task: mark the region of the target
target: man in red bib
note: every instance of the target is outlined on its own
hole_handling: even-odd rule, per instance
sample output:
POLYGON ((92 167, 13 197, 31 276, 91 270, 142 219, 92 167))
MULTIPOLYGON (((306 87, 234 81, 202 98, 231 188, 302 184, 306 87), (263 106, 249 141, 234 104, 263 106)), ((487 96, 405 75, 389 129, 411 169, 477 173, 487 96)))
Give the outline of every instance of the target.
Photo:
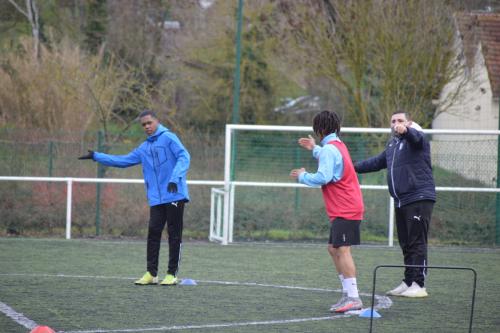
POLYGON ((315 145, 315 140, 310 136, 306 138, 300 138, 298 142, 300 146, 312 151, 313 155, 318 161, 318 169, 316 173, 309 173, 303 168, 291 170, 290 176, 297 179, 299 183, 315 187, 321 186, 327 214, 331 224, 328 251, 333 261, 341 282, 343 292, 340 301, 330 307, 330 311, 340 313, 353 310, 358 310, 362 308, 362 302, 359 296, 356 278, 356 269, 351 252, 351 245, 360 245, 360 223, 363 218, 364 208, 362 195, 356 173, 346 145, 339 139, 340 125, 340 120, 337 114, 331 111, 322 111, 313 118, 313 131, 321 139, 321 146, 315 145))

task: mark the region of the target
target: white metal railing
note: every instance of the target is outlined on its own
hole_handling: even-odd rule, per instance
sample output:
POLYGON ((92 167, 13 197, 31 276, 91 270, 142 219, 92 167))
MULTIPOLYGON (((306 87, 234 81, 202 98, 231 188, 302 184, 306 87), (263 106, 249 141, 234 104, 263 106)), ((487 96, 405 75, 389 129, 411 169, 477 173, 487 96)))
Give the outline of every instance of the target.
MULTIPOLYGON (((236 186, 280 187, 309 187, 303 184, 291 183, 253 182, 235 181, 231 180, 232 140, 234 131, 238 130, 253 131, 265 131, 314 132, 311 126, 287 126, 263 125, 227 124, 225 131, 225 154, 224 177, 224 190, 228 195, 224 195, 224 225, 227 225, 228 232, 225 236, 229 243, 232 242, 234 219, 234 194, 236 186)), ((481 130, 459 129, 450 130, 448 129, 424 129, 423 132, 427 134, 473 135, 479 135, 500 136, 500 130, 481 130)), ((436 187, 437 192, 441 191, 458 192, 466 191, 473 192, 492 192, 500 193, 500 188, 484 188, 462 187, 436 187)), ((344 127, 341 130, 342 133, 391 133, 390 128, 366 128, 344 127)), ((389 207, 388 236, 388 245, 393 247, 394 219, 394 200, 390 196, 389 207)), ((387 186, 377 185, 361 185, 362 189, 387 190, 387 186)))
MULTIPOLYGON (((220 241, 223 245, 233 242, 234 210, 234 203, 235 187, 240 186, 267 187, 302 188, 311 188, 304 185, 295 183, 231 181, 230 177, 232 137, 234 130, 263 131, 282 131, 311 132, 313 128, 305 126, 274 126, 252 125, 231 125, 226 125, 224 181, 200 180, 187 180, 188 185, 223 186, 223 189, 212 189, 211 194, 212 198, 211 213, 210 240, 220 241)), ((0 181, 33 181, 56 182, 66 182, 67 186, 66 215, 66 238, 71 239, 72 195, 73 182, 88 183, 145 183, 142 179, 87 178, 63 177, 30 177, 0 176, 0 181)), ((500 136, 500 130, 424 130, 424 133, 433 134, 451 134, 462 135, 466 134, 481 135, 491 135, 500 136)), ((500 188, 447 187, 437 187, 435 191, 460 192, 487 192, 500 193, 500 188)), ((389 201, 388 245, 393 247, 394 219, 394 202, 391 197, 389 201)), ((344 127, 341 132, 348 133, 391 133, 389 128, 354 128, 344 127)), ((387 191, 387 186, 377 185, 361 185, 362 189, 387 191)))
MULTIPOLYGON (((230 202, 231 208, 231 218, 228 222, 229 232, 228 238, 230 243, 232 240, 232 231, 234 223, 233 219, 234 213, 234 194, 236 186, 265 187, 299 188, 308 188, 312 189, 321 187, 310 187, 302 184, 292 183, 277 183, 255 182, 233 181, 231 184, 230 202)), ((500 188, 488 188, 466 187, 436 187, 436 192, 477 192, 500 193, 500 188)), ((394 217, 395 212, 394 207, 395 207, 393 198, 389 196, 388 210, 389 208, 388 233, 388 246, 394 246, 394 217)), ((388 193, 388 187, 385 185, 360 185, 361 189, 374 190, 383 190, 388 193)))
MULTIPOLYGON (((238 181, 232 181, 229 185, 229 191, 226 191, 222 188, 211 188, 210 234, 209 239, 212 241, 219 241, 223 246, 233 242, 234 216, 234 201, 235 189, 237 186, 248 187, 270 187, 293 188, 314 188, 301 184, 289 183, 252 182, 238 181), (230 209, 226 209, 226 204, 230 205, 230 209), (227 220, 224 214, 228 211, 227 220)), ((54 177, 30 177, 8 176, 0 176, 0 181, 61 182, 66 182, 67 186, 66 209, 66 239, 71 239, 72 211, 72 188, 74 182, 85 183, 105 183, 140 184, 145 182, 141 179, 92 178, 54 177)), ((479 192, 500 193, 500 188, 449 187, 436 187, 436 192, 479 192)), ((394 200, 389 196, 388 246, 393 246, 394 222, 394 200)), ((196 180, 187 180, 188 185, 223 186, 224 181, 196 180)), ((361 185, 361 188, 367 190, 382 190, 387 191, 387 186, 383 185, 361 185)))
MULTIPOLYGON (((32 177, 0 176, 0 180, 7 181, 25 181, 36 182, 40 181, 47 182, 66 182, 67 186, 66 213, 66 239, 71 239, 72 195, 72 188, 73 182, 88 183, 121 183, 125 184, 128 183, 137 184, 144 183, 144 179, 127 179, 105 178, 85 178, 63 177, 32 177)), ((198 180, 189 180, 186 182, 190 185, 222 186, 225 182, 221 181, 198 180)))

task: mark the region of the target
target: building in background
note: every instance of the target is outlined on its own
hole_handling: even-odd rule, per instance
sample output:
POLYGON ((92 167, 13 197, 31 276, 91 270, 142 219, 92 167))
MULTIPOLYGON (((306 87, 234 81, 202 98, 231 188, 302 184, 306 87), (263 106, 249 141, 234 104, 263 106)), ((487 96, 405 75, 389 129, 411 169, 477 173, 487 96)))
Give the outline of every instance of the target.
MULTIPOLYGON (((446 105, 448 100, 460 90, 459 85, 464 84, 459 97, 449 104, 447 109, 437 115, 431 126, 435 129, 470 129, 493 130, 499 129, 500 63, 500 13, 486 12, 473 12, 456 14, 458 59, 464 66, 461 76, 445 86, 440 96, 439 105, 446 105)), ((435 135, 432 140, 433 158, 434 164, 450 171, 455 171, 467 178, 477 180, 488 186, 496 187, 497 181, 497 166, 498 162, 497 149, 498 138, 494 136, 465 136, 435 135)))

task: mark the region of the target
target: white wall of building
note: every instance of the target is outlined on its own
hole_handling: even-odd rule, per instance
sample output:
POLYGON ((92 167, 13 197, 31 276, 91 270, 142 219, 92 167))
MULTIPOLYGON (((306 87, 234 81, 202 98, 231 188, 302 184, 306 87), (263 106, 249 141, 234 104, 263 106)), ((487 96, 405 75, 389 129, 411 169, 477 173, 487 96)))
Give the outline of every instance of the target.
MULTIPOLYGON (((474 129, 495 130, 499 128, 499 112, 498 99, 494 99, 486 65, 480 47, 478 47, 473 69, 464 69, 462 75, 466 75, 468 80, 459 97, 444 111, 440 111, 432 124, 433 129, 474 129)), ((489 186, 496 186, 497 164, 497 146, 498 138, 494 136, 455 136, 437 135, 432 138, 432 156, 434 164, 447 170, 456 172, 468 179, 478 180, 489 186)), ((457 91, 459 84, 464 77, 462 76, 445 86, 440 98, 440 104, 446 104, 446 100, 457 91)))

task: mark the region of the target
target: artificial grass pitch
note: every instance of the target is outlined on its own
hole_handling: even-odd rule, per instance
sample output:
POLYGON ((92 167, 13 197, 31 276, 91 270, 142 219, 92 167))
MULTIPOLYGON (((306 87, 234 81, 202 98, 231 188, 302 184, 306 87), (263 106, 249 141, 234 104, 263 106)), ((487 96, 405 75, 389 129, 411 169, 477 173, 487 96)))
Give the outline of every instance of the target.
MULTIPOLYGON (((202 242, 185 242, 179 276, 197 281, 195 285, 169 287, 155 286, 134 286, 133 281, 142 275, 145 269, 145 241, 117 241, 3 238, 0 242, 0 301, 38 324, 52 327, 56 331, 81 332, 153 332, 157 331, 244 332, 368 332, 369 319, 352 316, 333 315, 327 310, 340 296, 338 279, 324 244, 292 244, 284 243, 266 244, 244 243, 226 246, 202 242)), ((389 308, 377 310, 383 316, 375 321, 373 332, 405 332, 409 329, 415 332, 467 332, 472 290, 471 276, 467 272, 430 271, 426 287, 430 296, 422 300, 391 297, 392 303, 389 308)), ((474 316, 474 332, 494 332, 500 325, 500 319, 491 312, 500 307, 500 291, 498 287, 500 279, 500 249, 429 248, 430 263, 434 265, 467 266, 474 268, 478 273, 477 295, 474 316)), ((374 266, 385 264, 401 264, 402 258, 398 248, 360 246, 353 249, 358 272, 358 283, 365 307, 369 307, 374 266)), ((403 271, 393 270, 378 271, 376 294, 380 295, 400 282, 403 271)), ((0 312, 0 332, 26 332, 30 330, 0 312)), ((167 246, 164 242, 160 258, 160 276, 166 273, 167 246)))

